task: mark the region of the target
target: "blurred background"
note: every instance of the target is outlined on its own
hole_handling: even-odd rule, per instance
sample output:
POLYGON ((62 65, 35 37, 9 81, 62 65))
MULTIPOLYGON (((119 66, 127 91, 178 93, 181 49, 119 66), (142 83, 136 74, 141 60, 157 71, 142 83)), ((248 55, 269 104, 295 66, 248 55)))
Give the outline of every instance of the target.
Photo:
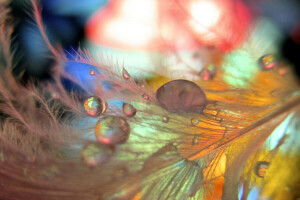
MULTIPOLYGON (((62 48, 69 56, 75 53, 79 48, 88 49, 91 53, 100 63, 119 66, 126 66, 127 71, 134 77, 150 77, 154 76, 153 72, 159 71, 158 66, 166 66, 167 72, 160 72, 174 78, 199 79, 204 70, 219 62, 224 55, 229 54, 246 43, 250 39, 258 46, 267 46, 263 53, 270 54, 275 54, 295 68, 295 73, 300 74, 300 35, 300 2, 295 0, 246 0, 242 1, 230 0, 219 1, 215 0, 171 0, 167 1, 149 0, 41 0, 42 17, 47 34, 53 46, 62 48)), ((13 0, 10 5, 16 28, 13 34, 14 41, 13 45, 16 49, 14 61, 16 66, 15 73, 25 81, 33 77, 39 79, 46 79, 50 77, 53 60, 49 51, 33 19, 32 9, 28 1, 18 0, 13 0)), ((262 55, 253 53, 257 58, 262 55)))

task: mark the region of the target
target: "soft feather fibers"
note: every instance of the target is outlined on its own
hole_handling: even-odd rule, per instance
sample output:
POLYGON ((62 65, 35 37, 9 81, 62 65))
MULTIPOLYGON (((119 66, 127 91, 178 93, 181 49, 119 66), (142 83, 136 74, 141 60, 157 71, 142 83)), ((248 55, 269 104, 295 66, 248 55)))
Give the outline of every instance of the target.
MULTIPOLYGON (((181 85, 171 89, 177 92, 170 92, 170 98, 178 98, 174 95, 184 91, 180 101, 170 100, 170 104, 162 105, 161 101, 168 102, 155 91, 171 79, 164 76, 165 68, 157 72, 157 77, 150 80, 135 81, 128 73, 113 66, 106 66, 96 62, 87 51, 78 51, 76 56, 70 60, 50 44, 44 31, 37 3, 33 0, 33 11, 37 23, 56 62, 53 70, 52 81, 35 84, 31 83, 24 85, 12 73, 11 33, 13 29, 10 22, 6 4, 0 1, 0 110, 1 114, 0 151, 0 199, 13 199, 48 200, 61 199, 96 200, 139 199, 144 200, 172 199, 176 200, 221 199, 229 200, 244 199, 257 192, 256 199, 299 199, 299 190, 300 138, 299 134, 300 104, 299 87, 292 73, 282 76, 277 73, 276 69, 267 71, 257 70, 256 75, 250 79, 242 79, 243 86, 230 84, 228 77, 240 79, 228 71, 228 66, 235 66, 235 60, 228 57, 226 66, 217 65, 217 73, 213 80, 198 80, 193 82, 202 89, 206 97, 205 107, 199 112, 192 112, 187 107, 198 101, 185 87, 186 82, 177 82, 181 85), (130 127, 130 133, 126 143, 109 145, 99 143, 93 134, 97 120, 110 116, 119 117, 127 121, 130 127), (86 115, 83 108, 83 100, 91 95, 98 96, 107 102, 107 111, 96 119, 86 115), (65 90, 62 81, 62 77, 77 83, 85 92, 82 96, 65 90), (266 174, 261 177, 257 176, 257 163, 262 161, 269 164, 266 174), (133 105, 137 112, 130 116, 126 116, 122 109, 123 102, 133 105), (81 80, 75 71, 84 68, 83 73, 89 73, 93 70, 94 75, 88 75, 88 80, 81 80), (95 154, 97 159, 90 163, 89 156, 95 154), (182 107, 176 104, 182 100, 182 107), (285 128, 278 129, 279 125, 285 128)), ((253 50, 249 40, 247 48, 230 53, 245 57, 253 50)))

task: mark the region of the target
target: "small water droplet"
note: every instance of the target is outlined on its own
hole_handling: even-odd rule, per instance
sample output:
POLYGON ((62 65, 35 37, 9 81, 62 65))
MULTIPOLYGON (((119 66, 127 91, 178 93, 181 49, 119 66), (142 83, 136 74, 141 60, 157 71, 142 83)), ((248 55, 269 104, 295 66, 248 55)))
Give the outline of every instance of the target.
POLYGON ((192 118, 191 120, 191 124, 194 126, 198 126, 198 125, 200 122, 201 121, 195 118, 192 118))
POLYGON ((147 94, 143 94, 142 96, 145 100, 149 100, 149 96, 147 94))
POLYGON ((195 136, 193 139, 192 145, 197 145, 199 141, 199 136, 195 136))
POLYGON ((117 144, 121 144, 126 142, 128 138, 130 133, 130 129, 129 125, 125 119, 121 117, 109 116, 111 117, 105 117, 99 120, 96 125, 95 130, 95 135, 97 139, 100 143, 108 144, 112 145, 117 144))
POLYGON ((84 147, 84 148, 81 152, 81 156, 85 163, 90 167, 94 167, 98 165, 102 164, 106 162, 110 159, 113 154, 113 151, 109 146, 102 144, 91 143, 84 147))
POLYGON ((90 75, 95 75, 95 70, 90 70, 90 75))
POLYGON ((202 79, 206 81, 206 80, 210 80, 214 78, 216 74, 216 67, 211 65, 209 66, 202 71, 201 74, 202 79))
POLYGON ((107 108, 107 104, 106 103, 102 98, 96 96, 92 96, 85 100, 84 105, 84 109, 87 115, 94 117, 98 117, 99 116, 105 112, 107 108))
POLYGON ((123 112, 127 117, 131 117, 135 116, 135 115, 137 111, 134 107, 133 105, 127 103, 123 103, 123 112))
POLYGON ((254 170, 255 170, 255 174, 259 177, 264 178, 266 174, 268 167, 269 169, 269 164, 271 163, 264 161, 261 161, 257 162, 256 166, 254 170))
POLYGON ((156 97, 160 106, 167 110, 171 112, 182 113, 196 113, 198 114, 202 112, 205 107, 206 103, 206 97, 204 93, 200 87, 194 83, 190 81, 186 80, 174 80, 169 82, 168 82, 163 85, 158 89, 156 93, 156 97))
POLYGON ((267 70, 271 69, 272 68, 277 64, 277 60, 275 56, 272 54, 268 54, 264 56, 262 56, 259 60, 259 62, 262 68, 262 69, 267 70))
POLYGON ((162 122, 167 123, 169 122, 169 118, 165 116, 162 118, 162 122))
POLYGON ((123 78, 127 80, 130 79, 131 76, 130 75, 124 67, 123 68, 122 72, 123 78))

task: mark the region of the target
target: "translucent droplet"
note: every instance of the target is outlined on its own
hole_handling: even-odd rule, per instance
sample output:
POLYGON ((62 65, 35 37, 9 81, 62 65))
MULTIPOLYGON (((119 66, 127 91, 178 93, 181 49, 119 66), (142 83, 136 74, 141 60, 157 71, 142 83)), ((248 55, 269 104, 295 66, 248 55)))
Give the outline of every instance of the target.
POLYGON ((105 117, 99 120, 96 125, 95 130, 95 135, 98 141, 105 144, 109 144, 112 145, 117 144, 121 144, 126 142, 128 138, 130 133, 130 129, 129 125, 125 119, 121 117, 109 116, 111 117, 105 117))
POLYGON ((267 54, 269 55, 266 55, 260 58, 259 61, 260 64, 262 68, 263 69, 267 70, 272 68, 277 64, 277 60, 275 56, 271 54, 267 54))
POLYGON ((149 100, 149 96, 147 94, 143 94, 142 96, 145 100, 149 100))
POLYGON ((210 80, 214 78, 216 74, 216 67, 215 67, 211 65, 212 66, 210 66, 206 68, 201 72, 201 76, 203 80, 210 80))
POLYGON ((85 100, 84 105, 84 109, 86 113, 87 114, 93 117, 97 117, 99 116, 105 112, 107 108, 107 105, 105 101, 101 98, 96 96, 92 96, 85 100))
POLYGON ((131 117, 135 116, 136 112, 137 112, 133 105, 126 103, 124 103, 123 106, 123 112, 127 117, 131 117))
POLYGON ((255 170, 255 174, 259 177, 264 178, 266 174, 268 167, 269 169, 269 164, 271 163, 264 161, 261 161, 257 162, 256 166, 254 170, 255 170))
POLYGON ((130 75, 124 67, 123 68, 122 72, 123 78, 127 80, 128 78, 129 80, 131 76, 130 75))
POLYGON ((90 167, 94 167, 98 165, 102 164, 106 162, 110 159, 113 154, 113 150, 109 146, 102 144, 91 143, 84 147, 84 148, 81 152, 81 156, 85 163, 90 167))
POLYGON ((93 70, 91 70, 90 73, 90 75, 95 75, 95 71, 93 70))
POLYGON ((191 124, 194 126, 198 126, 198 125, 200 121, 201 120, 195 119, 197 118, 192 118, 191 120, 191 124))
POLYGON ((200 87, 194 83, 190 81, 186 80, 173 80, 163 85, 158 89, 156 93, 156 97, 160 106, 169 111, 179 113, 196 113, 198 114, 202 112, 205 107, 206 103, 206 97, 204 93, 200 87))
POLYGON ((167 123, 169 122, 169 118, 165 116, 162 118, 162 122, 167 123))

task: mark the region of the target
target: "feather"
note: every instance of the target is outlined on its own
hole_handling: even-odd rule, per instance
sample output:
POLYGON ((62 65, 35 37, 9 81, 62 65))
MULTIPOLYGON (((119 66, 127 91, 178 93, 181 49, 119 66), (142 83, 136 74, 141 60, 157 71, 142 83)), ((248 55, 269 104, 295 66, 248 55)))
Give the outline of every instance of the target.
POLYGON ((279 75, 276 68, 269 70, 261 70, 246 48, 231 52, 220 62, 216 63, 216 73, 213 79, 192 81, 182 79, 172 80, 163 75, 166 70, 158 71, 156 77, 140 81, 135 81, 125 69, 100 63, 95 60, 87 50, 78 50, 76 55, 70 58, 54 48, 47 38, 42 23, 37 2, 32 1, 35 18, 48 47, 57 61, 54 67, 53 80, 36 86, 32 84, 21 85, 12 74, 12 56, 9 52, 11 25, 6 22, 7 12, 4 4, 0 3, 1 36, 0 41, 1 53, 0 98, 1 121, 0 142, 0 199, 7 199, 130 199, 134 200, 143 199, 191 199, 239 199, 240 192, 240 199, 247 199, 251 193, 259 191, 261 198, 282 199, 283 195, 288 199, 299 197, 299 155, 299 108, 300 104, 299 87, 291 73, 284 76, 279 75), (84 92, 81 97, 75 92, 66 90, 63 83, 64 78, 76 83, 84 92), (98 109, 99 101, 90 103, 98 98, 108 109, 101 107, 99 116, 86 115, 84 107, 92 105, 92 109, 98 109), (249 66, 248 69, 233 67, 239 64, 241 58, 249 66), (235 75, 249 72, 246 70, 251 70, 251 77, 235 75), (286 128, 278 129, 283 123, 286 128), (129 111, 135 112, 129 115, 129 111))

